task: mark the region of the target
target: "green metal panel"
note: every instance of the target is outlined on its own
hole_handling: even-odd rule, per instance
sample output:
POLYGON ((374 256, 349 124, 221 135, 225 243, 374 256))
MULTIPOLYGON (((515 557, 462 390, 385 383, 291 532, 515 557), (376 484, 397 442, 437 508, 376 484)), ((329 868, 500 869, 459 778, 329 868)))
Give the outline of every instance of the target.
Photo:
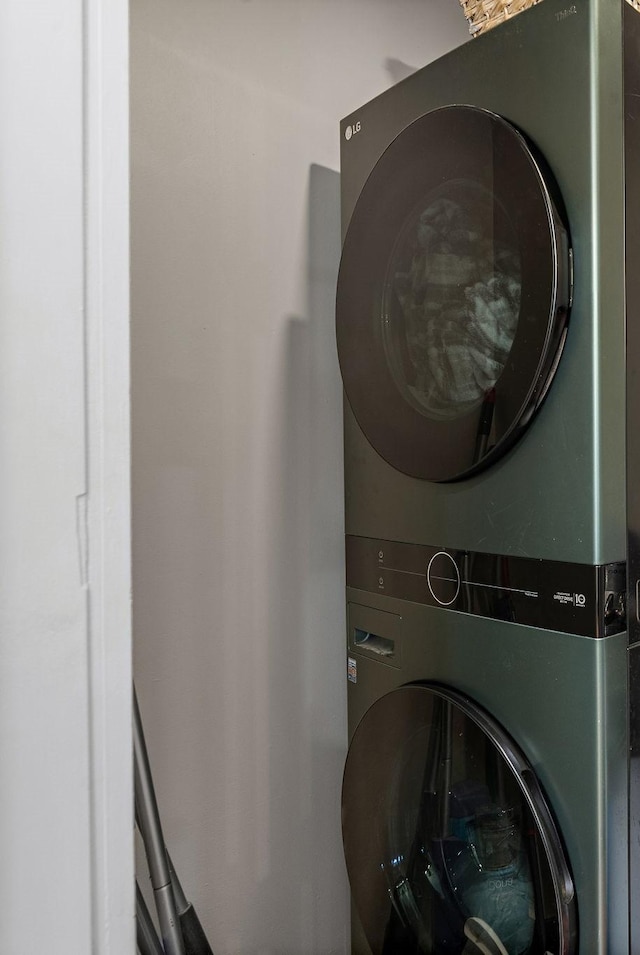
POLYGON ((575 252, 575 298, 565 352, 544 406, 525 436, 507 456, 480 476, 457 484, 434 485, 397 473, 373 451, 347 406, 345 416, 346 523, 349 534, 445 545, 456 548, 589 563, 605 563, 625 559, 624 415, 624 274, 622 160, 622 49, 619 0, 578 0, 569 6, 557 0, 546 1, 439 60, 347 118, 346 123, 361 122, 361 132, 343 145, 343 191, 346 218, 373 160, 397 132, 422 113, 446 104, 465 103, 493 110, 520 127, 545 155, 565 199, 575 252))
POLYGON ((578 897, 581 955, 620 955, 627 951, 627 634, 596 640, 483 619, 350 590, 349 601, 383 611, 380 627, 390 612, 402 618, 402 666, 399 670, 356 652, 358 683, 349 685, 349 721, 351 734, 370 705, 383 693, 407 682, 427 680, 446 684, 470 696, 504 726, 529 759, 545 791, 564 838, 578 897))
MULTIPOLYGON (((622 0, 546 0, 426 68, 344 120, 361 123, 359 135, 343 143, 343 226, 371 165, 392 138, 424 111, 463 102, 495 111, 522 129, 544 154, 564 196, 575 254, 575 297, 566 349, 545 405, 522 441, 499 463, 473 480, 450 485, 428 484, 393 471, 372 449, 346 406, 345 416, 346 533, 468 550, 598 564, 626 559, 625 254, 633 263, 635 250, 625 249, 622 17, 638 17, 622 0)), ((469 694, 508 730, 534 765, 564 836, 578 894, 580 928, 579 955, 627 955, 629 950, 628 822, 628 706, 626 634, 596 640, 478 618, 350 589, 348 599, 366 610, 367 626, 391 620, 401 656, 392 663, 350 648, 357 663, 357 683, 348 685, 350 734, 371 704, 383 693, 412 680, 436 680, 469 694)), ((353 955, 369 955, 358 921, 354 918, 353 955)))

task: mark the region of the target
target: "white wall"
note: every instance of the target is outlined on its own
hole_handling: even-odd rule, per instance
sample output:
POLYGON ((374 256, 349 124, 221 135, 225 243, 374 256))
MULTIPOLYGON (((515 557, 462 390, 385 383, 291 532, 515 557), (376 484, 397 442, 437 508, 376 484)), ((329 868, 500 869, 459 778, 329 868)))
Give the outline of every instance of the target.
POLYGON ((108 955, 133 951, 131 728, 129 463, 128 439, 127 6, 122 0, 108 0, 108 26, 102 0, 53 0, 37 3, 7 0, 0 4, 0 904, 0 952, 5 955, 45 952, 49 955, 108 955))
POLYGON ((348 905, 339 829, 341 775, 346 743, 343 589, 341 388, 334 343, 333 302, 339 240, 338 120, 395 81, 469 37, 456 0, 132 0, 132 160, 134 635, 136 679, 166 834, 179 873, 203 920, 216 955, 327 955, 348 950, 348 905))

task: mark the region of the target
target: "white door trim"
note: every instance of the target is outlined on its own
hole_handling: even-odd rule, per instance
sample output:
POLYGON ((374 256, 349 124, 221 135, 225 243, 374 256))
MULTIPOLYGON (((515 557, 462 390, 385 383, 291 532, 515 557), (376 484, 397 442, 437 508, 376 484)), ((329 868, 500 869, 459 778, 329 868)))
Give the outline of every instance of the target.
POLYGON ((131 606, 129 469, 128 0, 4 0, 0 5, 0 777, 0 886, 1 890, 0 953, 12 955, 43 951, 51 955, 131 955, 135 952, 131 723, 131 606))
POLYGON ((129 298, 128 0, 84 0, 85 32, 85 178, 87 433, 88 471, 89 686, 91 758, 93 955, 134 954, 133 886, 133 807, 131 745, 131 656, 129 298))

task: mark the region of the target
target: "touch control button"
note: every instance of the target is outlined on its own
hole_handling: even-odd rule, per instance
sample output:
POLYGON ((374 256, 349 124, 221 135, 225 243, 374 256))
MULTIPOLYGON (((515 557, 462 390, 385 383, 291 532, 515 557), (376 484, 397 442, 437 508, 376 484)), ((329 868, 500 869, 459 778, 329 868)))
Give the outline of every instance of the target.
POLYGON ((427 581, 431 594, 438 604, 445 606, 451 605, 456 599, 460 590, 460 573, 454 560, 447 552, 437 552, 429 562, 426 574, 427 581))

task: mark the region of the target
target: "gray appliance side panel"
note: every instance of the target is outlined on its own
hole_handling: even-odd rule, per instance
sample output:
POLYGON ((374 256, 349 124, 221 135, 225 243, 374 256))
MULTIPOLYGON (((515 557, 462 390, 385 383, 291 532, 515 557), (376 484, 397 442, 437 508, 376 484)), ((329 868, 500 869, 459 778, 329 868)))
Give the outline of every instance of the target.
POLYGON ((592 85, 591 90, 592 135, 593 243, 591 251, 593 266, 593 361, 595 444, 595 563, 602 556, 620 550, 620 530, 626 537, 625 412, 626 345, 625 338, 625 229, 623 61, 623 9, 630 6, 623 0, 591 0, 592 85))
POLYGON ((640 609, 638 602, 640 571, 640 371, 636 356, 640 355, 640 271, 637 264, 640 259, 640 14, 625 4, 624 23, 625 183, 626 275, 627 395, 627 510, 628 610, 630 644, 629 661, 629 884, 634 888, 630 900, 630 921, 631 953, 640 951, 640 803, 640 609))
POLYGON ((638 890, 640 883, 640 644, 634 644, 629 651, 629 669, 630 731, 628 768, 629 774, 629 884, 632 889, 630 897, 629 915, 630 953, 640 952, 640 896, 638 890))
POLYGON ((627 504, 629 611, 630 643, 640 642, 640 608, 638 604, 638 583, 640 575, 640 364, 637 359, 640 354, 640 257, 640 15, 629 7, 625 17, 625 131, 626 273, 625 277, 626 307, 627 365, 627 504))
MULTIPOLYGON (((346 531, 350 534, 576 562, 605 563, 625 559, 624 472, 624 329, 620 263, 622 259, 621 110, 614 94, 622 72, 620 35, 615 41, 615 15, 608 29, 597 27, 598 3, 576 0, 575 13, 563 19, 565 1, 547 0, 428 66, 348 118, 361 123, 361 131, 348 142, 342 139, 343 211, 347 221, 358 191, 385 145, 411 121, 431 109, 459 101, 494 110, 524 130, 543 153, 560 186, 566 204, 575 250, 575 297, 565 352, 545 404, 521 441, 505 458, 476 478, 455 484, 431 485, 398 473, 378 456, 360 430, 345 401, 346 531), (592 241, 596 232, 602 237, 599 246, 592 241)), ((619 0, 614 0, 619 24, 619 0)))
POLYGON ((470 696, 502 724, 528 757, 546 793, 564 839, 578 895, 579 933, 587 955, 608 955, 627 952, 628 897, 627 862, 627 634, 596 640, 483 619, 348 589, 348 600, 402 617, 402 667, 398 670, 363 656, 358 658, 358 684, 348 684, 350 735, 370 705, 384 693, 403 683, 426 679, 444 683, 470 696))

